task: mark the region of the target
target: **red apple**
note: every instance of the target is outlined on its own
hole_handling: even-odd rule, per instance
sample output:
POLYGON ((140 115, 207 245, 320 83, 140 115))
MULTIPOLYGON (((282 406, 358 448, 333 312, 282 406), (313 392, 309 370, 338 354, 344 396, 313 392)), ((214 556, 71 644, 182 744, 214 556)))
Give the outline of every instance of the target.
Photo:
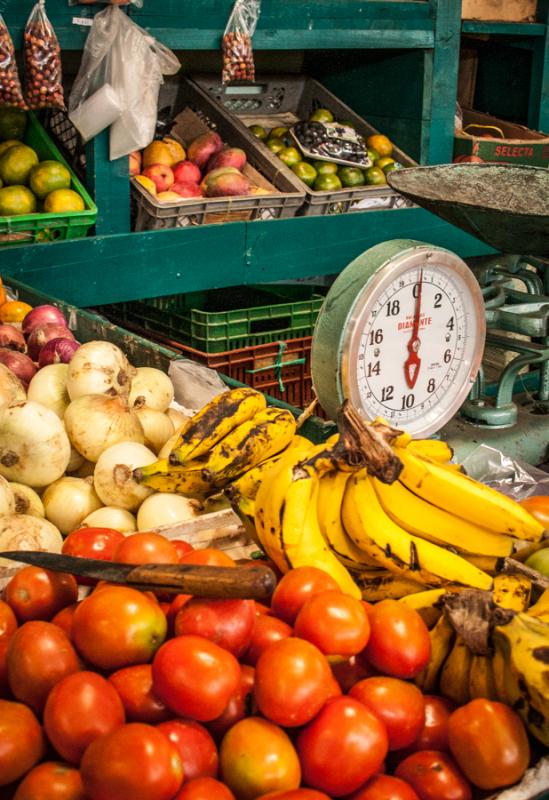
POLYGON ((189 161, 180 161, 173 169, 176 183, 199 183, 201 179, 201 172, 198 166, 189 161))
POLYGON ((166 165, 160 164, 154 164, 144 170, 142 174, 146 177, 150 178, 156 185, 157 192, 163 192, 169 190, 175 182, 175 177, 172 169, 166 165))
POLYGON ((193 182, 187 181, 178 181, 171 187, 171 191, 175 192, 182 197, 203 197, 202 192, 198 184, 193 182))
POLYGON ((140 173, 142 164, 142 156, 140 151, 133 151, 129 156, 129 171, 130 177, 135 177, 140 173))

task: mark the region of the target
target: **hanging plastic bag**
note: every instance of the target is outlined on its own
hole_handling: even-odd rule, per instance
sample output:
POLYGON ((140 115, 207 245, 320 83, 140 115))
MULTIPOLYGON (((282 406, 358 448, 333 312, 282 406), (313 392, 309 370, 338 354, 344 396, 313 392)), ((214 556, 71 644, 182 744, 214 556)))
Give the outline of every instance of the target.
POLYGON ((25 91, 28 107, 35 110, 50 108, 65 109, 64 93, 62 83, 62 75, 61 52, 57 37, 45 11, 45 0, 39 0, 34 7, 28 20, 24 34, 25 91))
POLYGON ((12 39, 6 24, 0 13, 0 106, 7 106, 19 108, 25 110, 27 107, 24 99, 15 57, 15 51, 12 39))
POLYGON ((176 56, 133 22, 117 6, 110 6, 96 15, 84 51, 81 66, 73 87, 69 102, 70 117, 79 121, 79 129, 89 131, 98 121, 93 110, 98 105, 90 100, 108 84, 110 97, 121 109, 119 114, 114 107, 105 108, 102 129, 111 124, 110 145, 110 158, 115 159, 147 146, 154 138, 156 123, 159 91, 165 74, 176 74, 181 66, 176 56), (95 119, 86 121, 82 112, 84 104, 90 101, 90 112, 95 119), (109 116, 111 111, 115 117, 113 121, 109 116))
POLYGON ((222 82, 224 84, 234 81, 255 81, 255 66, 253 53, 252 38, 256 28, 260 13, 260 0, 236 0, 223 35, 222 46, 223 61, 222 82))

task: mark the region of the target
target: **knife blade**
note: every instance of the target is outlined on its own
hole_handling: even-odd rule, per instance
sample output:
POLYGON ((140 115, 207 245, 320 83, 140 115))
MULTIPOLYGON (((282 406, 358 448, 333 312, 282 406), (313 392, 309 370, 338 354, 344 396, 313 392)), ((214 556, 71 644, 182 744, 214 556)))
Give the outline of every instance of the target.
POLYGON ((225 567, 185 564, 151 564, 133 565, 64 555, 40 551, 0 551, 0 557, 6 558, 51 570, 128 586, 132 588, 175 594, 183 593, 205 598, 218 599, 250 599, 265 600, 271 596, 276 585, 276 577, 271 569, 263 566, 241 567, 225 567))

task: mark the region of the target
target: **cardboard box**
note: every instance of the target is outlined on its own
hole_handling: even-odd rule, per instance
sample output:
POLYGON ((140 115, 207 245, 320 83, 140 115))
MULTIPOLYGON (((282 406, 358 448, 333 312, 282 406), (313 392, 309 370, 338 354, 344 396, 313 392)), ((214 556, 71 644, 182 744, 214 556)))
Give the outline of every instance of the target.
POLYGON ((467 161, 470 156, 487 162, 521 164, 539 167, 549 167, 549 136, 514 123, 507 122, 491 115, 463 108, 463 130, 456 132, 454 139, 454 161, 467 161))
POLYGON ((507 22, 530 22, 535 20, 537 8, 537 0, 462 0, 462 19, 466 19, 507 22))

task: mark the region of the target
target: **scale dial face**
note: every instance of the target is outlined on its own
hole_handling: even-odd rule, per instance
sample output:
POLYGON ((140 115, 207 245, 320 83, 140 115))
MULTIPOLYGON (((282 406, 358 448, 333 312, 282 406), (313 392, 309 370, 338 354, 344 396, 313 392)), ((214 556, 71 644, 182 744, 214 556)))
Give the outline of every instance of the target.
POLYGON ((430 435, 438 430, 457 412, 469 393, 481 363, 485 336, 484 304, 480 287, 466 264, 451 252, 425 246, 411 250, 391 260, 377 271, 360 293, 348 318, 341 348, 340 396, 348 399, 368 419, 383 417, 396 427, 406 430, 417 437, 430 435))

